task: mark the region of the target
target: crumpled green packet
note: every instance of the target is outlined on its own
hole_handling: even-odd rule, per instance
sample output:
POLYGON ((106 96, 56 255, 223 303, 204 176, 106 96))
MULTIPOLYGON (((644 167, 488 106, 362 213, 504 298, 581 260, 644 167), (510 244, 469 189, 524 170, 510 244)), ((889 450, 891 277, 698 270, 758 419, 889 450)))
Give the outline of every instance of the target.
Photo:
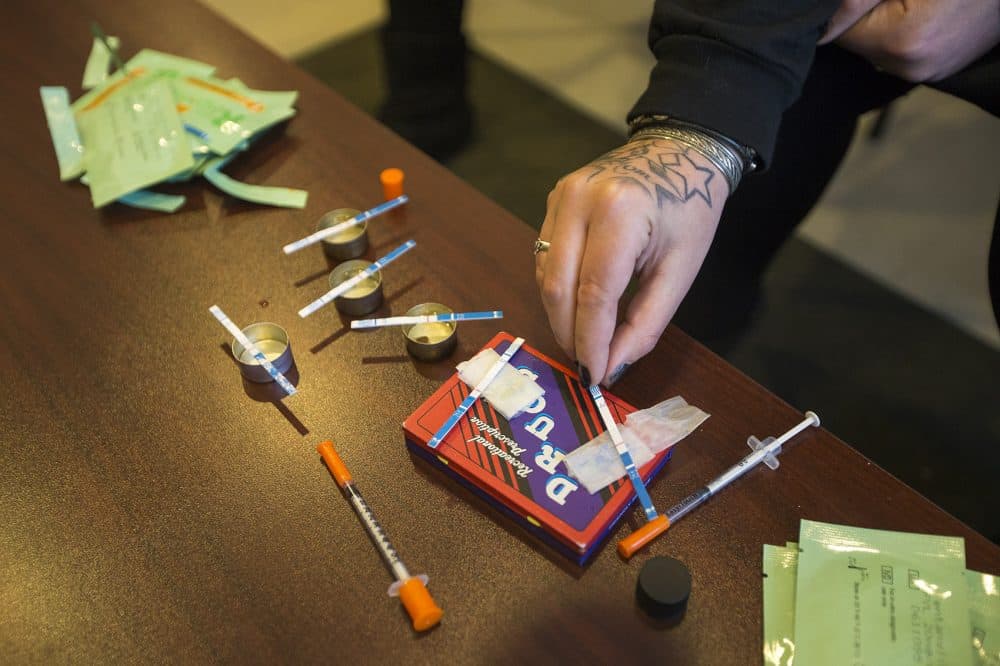
POLYGON ((797 565, 798 557, 797 544, 791 543, 786 547, 763 545, 763 663, 767 666, 792 666, 795 657, 794 630, 797 565))
MULTIPOLYGON (((172 75, 169 80, 183 121, 192 131, 197 132, 211 150, 218 155, 226 155, 243 141, 257 133, 295 115, 295 110, 280 103, 273 103, 268 96, 257 96, 254 91, 239 88, 219 79, 181 74, 172 75)), ((275 96, 275 100, 284 101, 288 96, 275 96)))
POLYGON ((84 172, 85 166, 83 145, 79 135, 76 123, 70 108, 68 91, 65 87, 43 86, 40 90, 40 94, 57 159, 61 181, 76 179, 84 172))
POLYGON ((972 663, 977 666, 1000 666, 1000 577, 968 570, 965 577, 969 587, 970 623, 971 621, 973 657, 972 663))
POLYGON ((967 583, 964 576, 965 562, 964 540, 960 538, 865 529, 801 520, 796 588, 795 641, 796 663, 810 666, 878 664, 967 664, 969 650, 970 624, 967 583))
POLYGON ((75 113, 82 141, 86 147, 85 161, 94 207, 101 207, 129 193, 167 179, 188 169, 194 165, 189 142, 178 115, 173 97, 165 82, 157 80, 145 81, 137 68, 126 75, 110 79, 108 84, 96 89, 99 93, 75 113))
POLYGON ((134 68, 142 68, 154 71, 169 71, 194 76, 206 77, 211 76, 216 72, 216 66, 192 59, 146 48, 140 51, 126 63, 126 69, 130 71, 134 68))
MULTIPOLYGON (((111 61, 111 53, 102 41, 94 37, 91 50, 85 65, 81 86, 85 91, 102 84, 107 78, 111 61)), ((120 39, 114 36, 107 36, 108 44, 114 49, 118 49, 120 45, 120 39)))

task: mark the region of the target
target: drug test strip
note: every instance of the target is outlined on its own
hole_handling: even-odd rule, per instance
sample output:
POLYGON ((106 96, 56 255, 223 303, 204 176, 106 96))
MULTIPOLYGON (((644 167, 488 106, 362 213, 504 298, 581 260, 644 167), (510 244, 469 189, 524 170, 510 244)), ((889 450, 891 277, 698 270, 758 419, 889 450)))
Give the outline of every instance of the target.
POLYGON ((601 417, 631 481, 637 496, 645 512, 647 520, 651 521, 657 518, 658 514, 634 463, 615 421, 612 416, 605 399, 598 386, 594 385, 588 388, 601 417))
POLYGON ((512 341, 506 350, 487 372, 449 418, 427 442, 428 448, 435 449, 454 427, 480 396, 489 386, 511 359, 524 342, 523 338, 519 337, 512 341))
POLYGON ((503 315, 503 311, 483 311, 481 312, 455 313, 445 313, 433 315, 398 316, 394 317, 359 320, 352 321, 351 328, 358 329, 441 322, 448 322, 501 319, 503 315))
POLYGON ((377 260, 357 275, 343 282, 300 310, 298 313, 300 317, 305 318, 346 292, 365 279, 381 269, 417 245, 414 240, 409 240, 404 243, 383 257, 377 260))
POLYGON ((319 230, 304 238, 284 246, 283 251, 286 255, 290 254, 316 243, 327 237, 334 235, 393 209, 408 202, 408 196, 404 194, 378 205, 343 222, 327 228, 319 230))
POLYGON ((293 395, 298 391, 266 357, 254 343, 247 338, 244 334, 217 305, 212 305, 209 310, 213 315, 234 337, 245 349, 250 351, 252 355, 280 386, 285 390, 288 395, 293 395))

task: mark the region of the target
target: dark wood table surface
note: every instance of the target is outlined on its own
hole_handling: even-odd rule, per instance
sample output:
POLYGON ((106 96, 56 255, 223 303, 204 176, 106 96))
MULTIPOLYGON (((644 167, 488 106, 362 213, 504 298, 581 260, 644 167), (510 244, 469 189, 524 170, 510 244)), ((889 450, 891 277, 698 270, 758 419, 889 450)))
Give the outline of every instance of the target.
MULTIPOLYGON (((408 359, 398 330, 350 333, 331 306, 303 321, 295 312, 325 289, 328 266, 318 249, 284 257, 278 248, 312 230, 322 212, 341 206, 366 208, 381 199, 378 172, 389 165, 404 168, 412 202, 401 213, 372 224, 373 257, 412 236, 419 246, 386 274, 387 314, 433 299, 460 309, 503 308, 502 326, 559 359, 533 281, 532 230, 304 73, 197 4, 35 1, 2 4, 3 129, 0 133, 0 345, 0 662, 235 661, 491 662, 553 660, 756 664, 761 650, 761 546, 797 539, 799 518, 966 537, 969 567, 1000 574, 1000 549, 823 430, 808 431, 783 457, 780 471, 754 470, 627 563, 618 558, 612 543, 642 522, 633 511, 588 568, 574 568, 408 454, 399 424, 452 372, 453 362, 470 356, 499 329, 491 322, 462 325, 460 347, 451 361, 424 365, 408 359), (308 188, 305 211, 261 207, 226 198, 202 180, 170 189, 189 197, 181 213, 166 216, 114 205, 95 211, 81 185, 60 182, 38 95, 39 85, 65 85, 77 96, 93 18, 122 40, 126 56, 145 46, 204 60, 260 89, 300 89, 299 116, 229 167, 229 174, 249 182, 308 188), (385 596, 390 576, 314 450, 331 437, 411 570, 430 574, 433 595, 446 612, 441 626, 424 635, 414 634, 398 602, 385 596), (297 361, 300 394, 278 403, 270 391, 246 389, 226 348, 229 337, 207 311, 216 302, 239 324, 271 319, 288 329, 297 361), (633 602, 641 564, 653 555, 672 555, 689 565, 694 586, 685 621, 668 631, 650 626, 633 602)), ((745 455, 747 435, 777 435, 818 405, 789 406, 672 327, 651 356, 632 368, 615 392, 642 408, 678 393, 713 414, 701 429, 679 445, 671 462, 651 485, 652 498, 664 509, 745 455)))

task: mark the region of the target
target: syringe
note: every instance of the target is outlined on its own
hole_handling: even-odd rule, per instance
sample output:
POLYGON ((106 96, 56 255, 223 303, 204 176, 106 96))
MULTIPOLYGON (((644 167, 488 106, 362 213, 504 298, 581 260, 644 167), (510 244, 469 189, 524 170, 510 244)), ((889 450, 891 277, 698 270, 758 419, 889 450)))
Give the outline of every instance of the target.
POLYGON ((619 554, 626 559, 668 529, 671 525, 763 461, 772 470, 780 466, 777 457, 782 451, 782 445, 810 426, 818 427, 821 423, 818 415, 811 411, 806 411, 804 420, 776 439, 769 437, 762 441, 752 436, 747 440, 752 452, 731 468, 669 509, 666 513, 651 520, 618 543, 619 554))
POLYGON ((424 574, 412 577, 368 505, 353 482, 351 475, 336 451, 331 441, 323 441, 317 448, 338 485, 344 492, 357 514, 361 519, 374 543, 396 579, 387 591, 390 597, 398 596, 412 620, 413 628, 417 631, 424 631, 436 625, 444 613, 436 604, 427 589, 428 577, 424 574))

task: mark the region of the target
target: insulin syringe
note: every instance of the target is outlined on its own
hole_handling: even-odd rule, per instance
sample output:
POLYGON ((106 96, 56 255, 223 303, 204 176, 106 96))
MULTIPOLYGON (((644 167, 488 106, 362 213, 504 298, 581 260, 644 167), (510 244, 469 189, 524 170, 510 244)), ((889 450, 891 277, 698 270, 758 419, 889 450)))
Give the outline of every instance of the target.
POLYGON ((436 625, 444 613, 436 604, 427 589, 428 577, 423 574, 412 577, 368 505, 353 482, 352 477, 333 445, 332 441, 324 441, 317 448, 338 485, 343 491, 396 579, 388 591, 389 596, 398 596, 412 620, 413 628, 417 631, 425 631, 436 625))
POLYGON ((782 445, 808 427, 817 427, 821 424, 818 415, 811 411, 806 411, 804 420, 777 438, 770 437, 762 441, 752 436, 747 440, 752 452, 722 474, 669 509, 665 514, 654 518, 618 543, 619 554, 626 559, 666 530, 678 520, 699 506, 728 485, 762 462, 773 470, 780 466, 777 457, 782 451, 782 445))

